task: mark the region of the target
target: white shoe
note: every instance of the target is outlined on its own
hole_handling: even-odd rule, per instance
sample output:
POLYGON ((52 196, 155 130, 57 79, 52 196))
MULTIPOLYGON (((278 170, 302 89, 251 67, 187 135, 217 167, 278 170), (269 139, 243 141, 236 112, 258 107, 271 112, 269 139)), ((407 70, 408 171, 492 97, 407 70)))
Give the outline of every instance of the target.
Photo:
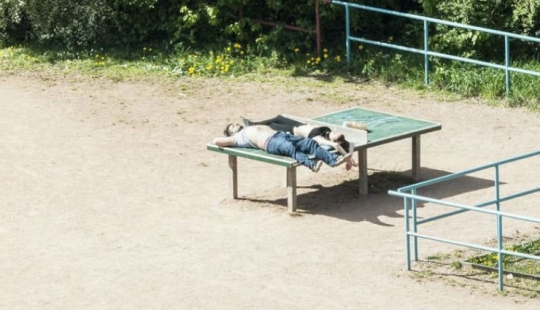
POLYGON ((313 172, 317 173, 320 169, 322 165, 322 161, 318 161, 312 169, 313 172))

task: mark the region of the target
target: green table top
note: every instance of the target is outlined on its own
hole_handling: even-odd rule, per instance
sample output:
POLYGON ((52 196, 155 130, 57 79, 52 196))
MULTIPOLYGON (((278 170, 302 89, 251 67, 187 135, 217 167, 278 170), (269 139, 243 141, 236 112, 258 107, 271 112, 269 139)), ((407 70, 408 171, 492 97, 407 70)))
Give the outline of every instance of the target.
POLYGON ((315 120, 337 125, 341 127, 344 121, 354 121, 359 122, 367 126, 368 130, 368 144, 359 148, 366 148, 414 136, 433 131, 439 130, 442 128, 440 124, 412 118, 355 107, 350 109, 344 110, 313 118, 315 120))
POLYGON ((298 166, 299 164, 294 158, 283 156, 270 154, 262 150, 258 149, 251 148, 231 147, 227 147, 221 148, 217 146, 210 143, 211 144, 207 144, 207 150, 218 152, 225 154, 230 155, 247 158, 278 165, 290 168, 298 166))
MULTIPOLYGON (((368 134, 368 144, 355 146, 355 150, 364 149, 386 143, 419 135, 425 133, 442 129, 441 125, 436 123, 390 114, 375 111, 361 108, 353 108, 341 111, 314 118, 313 119, 342 127, 343 121, 354 121, 363 123, 370 131, 368 134)), ((269 154, 261 150, 249 148, 228 147, 224 148, 220 148, 212 144, 208 144, 206 149, 230 155, 243 157, 288 167, 299 166, 295 159, 287 157, 269 154)))

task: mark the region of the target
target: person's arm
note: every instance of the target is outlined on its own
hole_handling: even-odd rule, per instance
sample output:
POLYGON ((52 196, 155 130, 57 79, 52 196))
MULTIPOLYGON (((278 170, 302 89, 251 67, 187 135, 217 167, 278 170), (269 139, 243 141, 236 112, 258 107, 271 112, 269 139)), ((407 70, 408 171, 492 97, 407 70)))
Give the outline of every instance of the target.
MULTIPOLYGON (((359 166, 358 165, 354 160, 352 156, 347 160, 345 167, 346 167, 346 170, 350 170, 353 166, 355 167, 359 166)), ((349 152, 352 153, 354 152, 354 147, 353 143, 350 143, 349 152)))
MULTIPOLYGON (((339 143, 328 140, 321 136, 317 136, 313 138, 319 145, 326 145, 330 146, 340 153, 340 154, 345 155, 349 153, 339 144, 339 143)), ((347 159, 346 164, 345 166, 346 170, 350 170, 353 166, 357 168, 358 165, 351 156, 347 159)), ((354 152, 354 146, 351 142, 349 151, 350 153, 354 152)))
POLYGON ((213 139, 212 143, 219 147, 223 147, 232 146, 236 143, 234 136, 229 136, 231 137, 220 137, 213 139))
POLYGON ((335 142, 328 140, 321 136, 317 136, 312 139, 314 140, 320 145, 327 145, 333 148, 338 152, 343 155, 349 154, 345 151, 341 145, 335 142))

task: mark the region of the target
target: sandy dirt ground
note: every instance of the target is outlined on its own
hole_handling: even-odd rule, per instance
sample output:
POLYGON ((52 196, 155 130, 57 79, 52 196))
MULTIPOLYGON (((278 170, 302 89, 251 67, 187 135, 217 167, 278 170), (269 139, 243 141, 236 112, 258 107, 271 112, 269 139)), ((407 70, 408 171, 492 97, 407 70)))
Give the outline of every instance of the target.
MULTIPOLYGON (((356 106, 442 123, 442 130, 422 136, 422 177, 426 179, 474 167, 539 149, 539 115, 524 110, 490 106, 473 100, 456 100, 379 85, 350 82, 329 82, 311 78, 285 79, 263 82, 244 78, 240 80, 186 79, 173 83, 127 82, 117 83, 96 79, 48 79, 5 75, 0 77, 0 309, 351 309, 539 309, 539 299, 498 294, 496 283, 480 289, 474 285, 451 285, 445 279, 433 281, 418 278, 405 268, 404 214, 401 200, 382 191, 359 197, 357 187, 358 171, 324 166, 318 174, 298 168, 298 215, 287 214, 285 169, 239 158, 240 200, 231 199, 226 156, 206 150, 206 144, 223 132, 225 124, 242 116, 258 120, 281 113, 312 117, 356 106)), ((462 215, 428 225, 429 231, 438 236, 479 243, 495 237, 493 217, 462 215)), ((426 195, 472 204, 491 195, 492 173, 483 173, 427 190, 426 195)), ((372 175, 385 171, 411 172, 411 143, 407 139, 368 150, 368 164, 372 175)), ((501 170, 504 192, 538 186, 539 159, 501 170)), ((538 195, 504 206, 505 210, 539 218, 538 195)), ((448 245, 423 240, 419 258, 455 249, 448 245)), ((539 234, 536 226, 508 221, 505 233, 539 234)), ((440 208, 427 204, 418 209, 421 217, 438 214, 440 208)))

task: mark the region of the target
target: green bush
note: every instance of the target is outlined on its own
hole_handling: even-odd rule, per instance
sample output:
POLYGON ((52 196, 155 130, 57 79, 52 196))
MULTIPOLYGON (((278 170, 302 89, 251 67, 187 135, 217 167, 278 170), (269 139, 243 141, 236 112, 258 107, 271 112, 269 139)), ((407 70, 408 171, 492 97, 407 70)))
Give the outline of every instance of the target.
MULTIPOLYGON (((296 47, 313 49, 315 45, 315 1, 279 0, 217 0, 211 1, 189 0, 82 0, 78 1, 66 0, 30 0, 26 1, 0 0, 0 42, 12 44, 16 43, 37 44, 43 46, 62 46, 70 49, 111 46, 121 46, 129 48, 144 46, 150 42, 176 50, 190 48, 201 49, 210 46, 221 46, 230 41, 253 44, 259 53, 270 54, 277 51, 290 50, 296 47), (291 31, 290 27, 304 30, 300 31, 291 31)), ((327 46, 342 45, 344 35, 345 15, 341 6, 325 4, 323 0, 318 0, 320 7, 320 19, 323 40, 327 46)), ((379 38, 387 36, 391 29, 401 27, 407 22, 377 14, 357 11, 351 18, 353 31, 379 38)), ((367 5, 374 5, 396 10, 409 10, 415 7, 415 0, 400 1, 390 0, 379 1, 369 0, 360 2, 367 5)))
MULTIPOLYGON (((487 0, 483 1, 469 0, 450 0, 446 1, 432 0, 419 0, 423 5, 425 15, 469 25, 477 26, 529 36, 535 37, 540 23, 540 0, 487 0)), ((504 38, 498 35, 494 35, 460 28, 438 25, 432 28, 432 43, 435 50, 449 54, 481 59, 490 60, 497 58, 502 62, 504 54, 504 38)), ((539 53, 538 45, 512 40, 512 54, 525 55, 534 55, 539 53)))

